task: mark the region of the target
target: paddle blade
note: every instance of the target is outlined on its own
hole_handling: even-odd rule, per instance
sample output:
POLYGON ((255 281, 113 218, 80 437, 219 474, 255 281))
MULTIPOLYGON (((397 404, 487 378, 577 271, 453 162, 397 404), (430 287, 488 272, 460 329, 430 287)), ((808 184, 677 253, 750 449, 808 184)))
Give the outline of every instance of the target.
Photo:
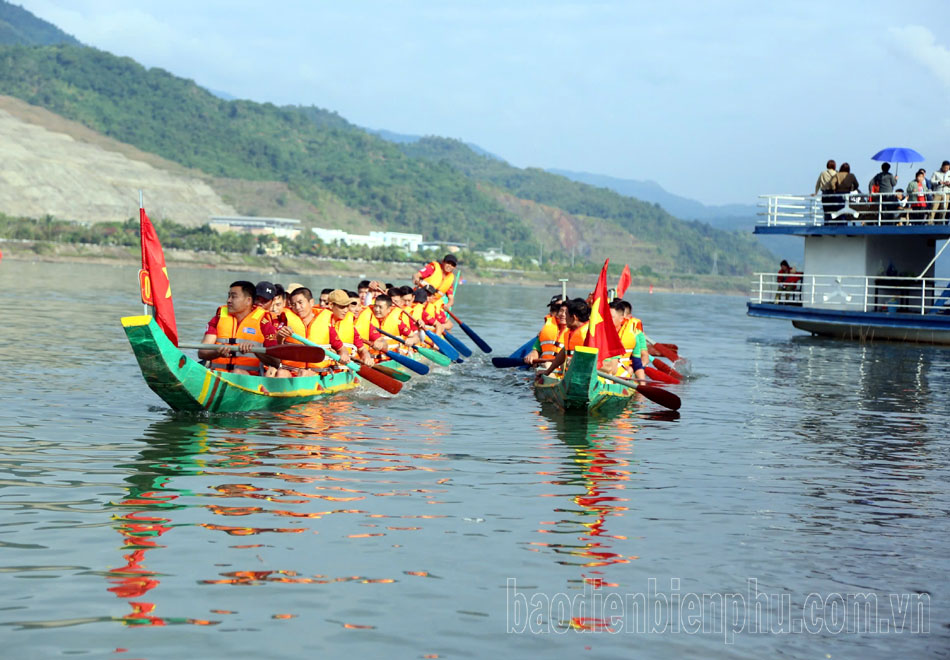
POLYGON ((397 394, 403 387, 402 383, 364 364, 360 364, 358 371, 358 375, 362 378, 374 384, 392 394, 397 394))
POLYGON ((423 375, 429 374, 429 366, 394 351, 386 351, 386 355, 391 359, 418 374, 423 375))
POLYGON ((449 366, 453 362, 450 358, 435 350, 427 347, 423 347, 413 347, 418 351, 420 355, 441 366, 449 366))
POLYGON ((638 385, 636 388, 637 392, 657 404, 674 411, 678 410, 681 406, 681 399, 675 394, 659 387, 647 385, 638 385))
POLYGON ((674 368, 668 365, 664 362, 660 360, 654 360, 653 363, 656 369, 680 381, 684 380, 683 376, 674 368))
POLYGON ((316 346, 310 346, 299 344, 284 344, 265 348, 266 355, 274 357, 281 360, 287 360, 316 363, 325 360, 325 352, 323 348, 316 346))
POLYGON ((426 330, 426 334, 436 346, 440 352, 449 357, 452 362, 457 361, 460 356, 458 352, 444 339, 432 331, 426 330))
POLYGON ((492 349, 485 341, 481 339, 479 335, 466 324, 459 319, 451 310, 447 310, 452 319, 456 321, 468 337, 485 353, 491 353, 492 349))
POLYGON ((679 381, 671 376, 650 366, 644 366, 644 373, 651 379, 660 382, 672 384, 679 384, 679 381))
POLYGON ((512 358, 524 358, 531 350, 537 340, 536 336, 530 339, 524 344, 513 352, 509 357, 512 358))
POLYGON ((372 368, 400 382, 406 382, 411 379, 411 375, 397 369, 382 365, 376 364, 372 368))
POLYGON ((472 356, 472 351, 462 342, 448 332, 444 332, 444 337, 458 352, 461 356, 468 357, 472 356))
POLYGON ((675 363, 679 358, 678 354, 676 350, 671 350, 668 344, 655 343, 651 346, 658 352, 660 356, 665 358, 675 363))
POLYGON ((523 360, 524 359, 500 357, 494 357, 490 360, 495 368, 509 368, 527 366, 523 360))

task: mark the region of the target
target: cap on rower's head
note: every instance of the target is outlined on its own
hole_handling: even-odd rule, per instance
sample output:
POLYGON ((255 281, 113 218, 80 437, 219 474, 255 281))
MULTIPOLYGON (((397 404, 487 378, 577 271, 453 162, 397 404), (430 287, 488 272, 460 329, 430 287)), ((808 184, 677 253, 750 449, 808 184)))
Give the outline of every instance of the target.
POLYGON ((289 293, 291 293, 297 289, 302 288, 306 288, 303 284, 296 282, 292 282, 287 286, 286 291, 289 293))
POLYGON ((345 307, 346 306, 353 302, 357 302, 357 298, 353 298, 343 290, 337 289, 330 292, 328 296, 328 301, 333 304, 345 307))
POLYGON ((560 305, 564 300, 564 299, 561 294, 558 294, 553 296, 550 300, 548 304, 550 306, 552 306, 556 304, 560 305))
POLYGON ((454 254, 448 254, 443 257, 443 263, 451 265, 456 266, 458 265, 458 261, 454 254))
POLYGON ((275 297, 276 293, 275 285, 270 282, 265 281, 257 282, 256 289, 256 297, 267 301, 271 300, 275 297))

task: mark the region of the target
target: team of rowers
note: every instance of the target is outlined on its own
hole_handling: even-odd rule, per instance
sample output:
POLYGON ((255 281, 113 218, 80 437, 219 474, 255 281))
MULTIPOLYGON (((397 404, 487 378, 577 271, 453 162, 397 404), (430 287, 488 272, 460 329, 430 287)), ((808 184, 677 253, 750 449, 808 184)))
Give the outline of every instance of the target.
POLYGON ((385 351, 397 351, 406 355, 416 345, 432 346, 426 330, 442 335, 454 326, 444 310, 453 304, 457 258, 449 253, 440 261, 432 261, 413 275, 413 286, 395 286, 377 281, 362 280, 355 291, 340 289, 323 289, 316 298, 311 289, 296 282, 286 287, 266 281, 259 282, 237 281, 230 284, 226 305, 222 305, 208 324, 202 343, 210 346, 197 352, 212 370, 276 377, 311 376, 333 370, 354 360, 370 365, 389 359, 385 351), (254 348, 306 342, 327 348, 327 359, 316 364, 277 359, 269 355, 252 352, 254 348))
MULTIPOLYGON (((548 315, 531 351, 524 358, 525 363, 545 368, 539 373, 547 375, 559 370, 571 356, 578 346, 583 346, 588 335, 591 310, 589 301, 579 298, 566 300, 557 294, 550 301, 548 315)), ((625 349, 625 354, 603 361, 603 371, 622 377, 633 377, 642 382, 647 381, 643 366, 648 365, 652 359, 640 319, 633 317, 631 303, 621 299, 614 299, 609 305, 611 317, 615 328, 625 349)))

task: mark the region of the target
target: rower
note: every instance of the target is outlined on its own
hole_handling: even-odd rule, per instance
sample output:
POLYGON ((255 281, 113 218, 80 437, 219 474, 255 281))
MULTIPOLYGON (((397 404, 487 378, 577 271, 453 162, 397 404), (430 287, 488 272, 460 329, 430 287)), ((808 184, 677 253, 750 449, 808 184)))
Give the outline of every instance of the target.
POLYGON ((328 295, 328 301, 330 306, 331 316, 329 322, 329 330, 335 331, 344 348, 339 353, 340 357, 339 364, 346 364, 352 358, 351 351, 359 354, 361 361, 369 365, 374 363, 368 347, 356 333, 354 327, 355 319, 351 310, 358 307, 359 301, 344 290, 337 289, 332 291, 328 295))
POLYGON ((431 285, 426 285, 423 290, 427 295, 427 301, 423 306, 420 319, 423 325, 431 329, 437 334, 441 336, 452 328, 452 324, 448 320, 443 308, 442 297, 442 293, 436 289, 431 285))
POLYGON ((541 375, 549 375, 564 364, 572 356, 575 349, 579 346, 583 346, 589 329, 590 305, 583 299, 577 298, 566 301, 566 337, 563 348, 541 375))
POLYGON ((413 276, 413 284, 417 287, 429 285, 447 297, 447 305, 451 308, 454 301, 454 290, 455 276, 454 272, 457 268, 458 264, 457 258, 452 254, 446 254, 440 262, 430 262, 413 276))
POLYGON ((524 358, 524 362, 529 365, 534 365, 540 362, 551 362, 563 346, 563 334, 566 327, 566 307, 561 295, 556 295, 549 301, 549 312, 545 317, 545 321, 532 349, 524 358))
MULTIPOLYGON (((609 306, 614 326, 627 353, 612 362, 618 363, 619 368, 616 376, 628 377, 632 374, 637 380, 646 381, 646 375, 643 369, 642 355, 646 353, 646 343, 642 333, 636 330, 635 324, 630 318, 624 318, 625 304, 628 308, 630 303, 620 300, 613 300, 609 306)), ((604 361, 605 368, 610 362, 604 361)))
MULTIPOLYGON (((403 345, 379 332, 379 328, 392 335, 404 338, 406 345, 411 346, 419 342, 413 331, 411 323, 400 308, 392 304, 392 299, 387 295, 379 295, 370 309, 373 315, 365 335, 361 331, 360 336, 369 340, 374 350, 381 352, 399 350, 403 345)), ((380 358, 384 360, 390 359, 384 355, 380 358)))
POLYGON ((319 304, 321 308, 325 309, 329 309, 330 305, 329 300, 329 295, 334 289, 330 288, 326 288, 321 291, 319 298, 319 304))
MULTIPOLYGON (((352 315, 348 311, 351 300, 343 290, 331 290, 329 297, 331 311, 315 307, 311 290, 299 287, 291 296, 291 306, 300 318, 304 328, 305 333, 296 333, 317 345, 334 350, 339 356, 338 364, 347 364, 352 358, 351 350, 357 352, 363 361, 372 364, 372 358, 367 347, 359 337, 355 335, 352 315)), ((284 360, 284 366, 290 371, 287 375, 296 376, 314 375, 336 363, 332 360, 305 364, 284 360)), ((293 331, 289 326, 279 329, 278 334, 285 342, 300 343, 292 337, 293 331)))
POLYGON ((209 322, 202 342, 216 347, 198 350, 198 357, 203 360, 210 360, 210 369, 234 373, 259 375, 262 363, 268 366, 278 366, 280 361, 270 356, 258 356, 250 352, 252 348, 273 346, 277 345, 276 331, 271 322, 269 313, 262 307, 255 305, 256 286, 249 281, 236 281, 230 285, 226 305, 221 306, 209 322))
POLYGON ((277 292, 275 285, 267 281, 261 281, 256 284, 255 291, 255 304, 263 308, 269 313, 271 312, 273 303, 277 292))

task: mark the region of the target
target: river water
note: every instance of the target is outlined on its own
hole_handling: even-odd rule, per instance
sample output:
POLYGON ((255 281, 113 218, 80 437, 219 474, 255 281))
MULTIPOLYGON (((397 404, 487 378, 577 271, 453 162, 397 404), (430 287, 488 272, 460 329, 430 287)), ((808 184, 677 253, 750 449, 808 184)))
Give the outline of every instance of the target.
MULTIPOLYGON (((277 414, 215 416, 175 415, 145 386, 117 319, 141 312, 134 267, 32 263, 5 260, 0 266, 3 374, 0 387, 0 627, 5 657, 211 658, 382 657, 719 657, 884 658, 945 656, 950 648, 948 592, 950 512, 947 417, 950 351, 934 347, 853 343, 809 338, 782 323, 747 318, 742 297, 628 293, 652 338, 676 343, 690 360, 694 378, 675 389, 684 401, 679 417, 643 401, 610 420, 569 418, 539 407, 522 372, 494 370, 485 355, 411 385, 395 398, 367 389, 277 414)), ((553 289, 467 285, 458 294, 457 313, 504 356, 535 333, 553 289)), ((196 342, 236 274, 210 270, 172 270, 179 334, 196 342)), ((338 285, 337 279, 293 277, 319 288, 338 285)))

